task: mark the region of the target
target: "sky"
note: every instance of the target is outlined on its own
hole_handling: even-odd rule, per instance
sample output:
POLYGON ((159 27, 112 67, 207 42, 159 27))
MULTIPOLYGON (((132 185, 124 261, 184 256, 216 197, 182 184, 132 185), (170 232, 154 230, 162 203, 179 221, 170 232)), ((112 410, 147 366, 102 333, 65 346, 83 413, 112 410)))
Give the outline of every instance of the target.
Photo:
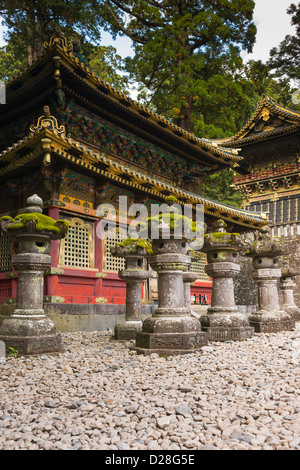
MULTIPOLYGON (((245 61, 250 60, 261 60, 265 63, 268 59, 270 50, 274 47, 278 46, 287 34, 294 35, 295 33, 295 26, 291 26, 291 16, 286 13, 287 8, 294 2, 291 0, 256 0, 256 5, 254 13, 254 21, 257 27, 256 43, 252 54, 243 53, 242 56, 245 61)), ((297 0, 293 1, 297 4, 297 0)))
MULTIPOLYGON (((253 50, 253 53, 248 55, 244 52, 242 54, 243 59, 247 61, 251 59, 256 60, 261 60, 264 62, 268 60, 270 50, 274 47, 278 46, 287 34, 295 34, 295 28, 290 25, 291 17, 286 12, 287 9, 293 2, 293 0, 256 0, 256 5, 254 15, 254 21, 258 29, 256 43, 253 50)), ((122 37, 115 41, 111 37, 108 33, 103 33, 102 40, 103 45, 113 45, 117 50, 118 54, 124 57, 132 55, 131 42, 130 38, 122 37)), ((4 27, 0 26, 0 46, 3 46, 5 43, 2 36, 4 27)), ((294 0, 296 4, 298 0, 294 0)))

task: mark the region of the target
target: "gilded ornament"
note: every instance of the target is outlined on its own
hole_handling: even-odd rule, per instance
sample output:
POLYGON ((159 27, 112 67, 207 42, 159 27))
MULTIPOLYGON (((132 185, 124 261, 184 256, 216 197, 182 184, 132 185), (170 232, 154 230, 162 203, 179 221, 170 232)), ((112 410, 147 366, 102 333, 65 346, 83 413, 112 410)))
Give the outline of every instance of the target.
POLYGON ((44 129, 48 129, 56 134, 61 136, 65 136, 65 128, 63 125, 59 126, 56 118, 50 114, 50 110, 48 106, 44 106, 44 112, 45 114, 39 117, 36 126, 32 125, 30 127, 30 131, 35 134, 44 129))
POLYGON ((72 53, 73 51, 73 46, 72 44, 68 44, 66 38, 62 36, 58 35, 53 35, 55 36, 52 36, 49 42, 50 43, 46 42, 44 44, 45 49, 47 49, 52 47, 56 44, 60 46, 65 52, 69 53, 72 53))

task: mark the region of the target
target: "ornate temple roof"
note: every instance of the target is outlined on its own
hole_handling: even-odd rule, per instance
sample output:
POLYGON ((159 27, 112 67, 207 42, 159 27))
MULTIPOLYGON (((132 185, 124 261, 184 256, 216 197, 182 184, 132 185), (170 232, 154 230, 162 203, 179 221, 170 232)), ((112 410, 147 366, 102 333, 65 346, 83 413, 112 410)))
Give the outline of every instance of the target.
POLYGON ((72 45, 68 45, 65 38, 55 35, 45 46, 45 51, 32 66, 28 67, 24 72, 7 84, 7 104, 4 109, 0 109, 0 122, 6 122, 18 113, 25 113, 25 101, 27 109, 39 106, 43 107, 51 93, 55 92, 59 98, 61 92, 65 91, 73 94, 77 100, 85 106, 98 112, 105 113, 107 118, 128 129, 133 130, 138 134, 153 140, 157 144, 174 149, 207 166, 210 171, 215 171, 221 168, 236 167, 243 158, 236 149, 212 140, 200 138, 174 124, 169 120, 117 90, 99 78, 81 61, 73 53, 72 45))
POLYGON ((222 142, 199 138, 188 132, 102 81, 93 73, 73 54, 72 48, 63 37, 53 37, 37 61, 16 78, 7 84, 7 104, 0 108, 0 128, 20 116, 27 117, 38 109, 44 108, 45 114, 36 119, 28 132, 24 132, 17 142, 12 143, 0 152, 0 182, 32 171, 52 161, 64 162, 86 174, 125 187, 163 201, 166 195, 173 195, 183 204, 203 204, 205 213, 213 218, 221 218, 239 227, 243 231, 259 229, 268 223, 266 215, 241 209, 217 202, 185 190, 133 167, 117 160, 110 154, 66 135, 65 129, 45 105, 54 93, 63 108, 63 96, 65 92, 71 94, 79 104, 119 126, 170 151, 194 160, 197 164, 205 166, 211 171, 238 166, 244 160, 237 149, 229 145, 230 139, 222 142))
POLYGON ((44 163, 51 164, 51 159, 63 161, 85 173, 104 178, 115 183, 163 201, 166 195, 174 195, 181 204, 204 204, 204 213, 215 218, 221 218, 235 225, 244 227, 244 231, 254 229, 259 229, 268 223, 267 215, 244 210, 214 201, 171 185, 132 169, 113 160, 106 154, 84 145, 73 139, 66 136, 63 126, 59 126, 55 117, 46 112, 38 121, 37 125, 30 128, 31 133, 0 153, 0 181, 10 176, 17 176, 27 171, 32 172, 34 167, 39 167, 44 163))
POLYGON ((271 98, 265 95, 264 95, 259 103, 255 112, 251 118, 236 135, 225 139, 214 141, 221 145, 232 148, 239 147, 245 148, 243 147, 256 143, 290 134, 299 133, 300 127, 300 113, 296 111, 286 108, 278 104, 271 98))

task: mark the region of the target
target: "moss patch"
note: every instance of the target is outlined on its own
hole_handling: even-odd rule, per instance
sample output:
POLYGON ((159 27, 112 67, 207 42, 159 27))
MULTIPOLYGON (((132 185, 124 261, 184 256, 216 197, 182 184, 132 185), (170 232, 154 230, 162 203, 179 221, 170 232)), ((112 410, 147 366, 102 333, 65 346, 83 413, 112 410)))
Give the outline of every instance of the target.
POLYGON ((50 217, 43 214, 37 213, 26 213, 24 214, 20 214, 13 219, 10 217, 5 216, 0 220, 10 220, 13 222, 7 226, 7 230, 18 230, 26 227, 27 222, 35 222, 36 226, 36 231, 40 232, 47 231, 57 233, 61 233, 61 224, 68 228, 68 222, 64 220, 60 220, 56 221, 50 217))
MULTIPOLYGON (((126 247, 131 251, 134 251, 139 247, 143 248, 149 254, 153 254, 152 246, 150 242, 144 239, 138 239, 128 238, 122 242, 119 243, 115 246, 126 247)), ((111 251, 112 251, 116 248, 112 246, 111 251)))
POLYGON ((174 203, 178 203, 178 199, 174 196, 172 195, 170 195, 166 197, 165 200, 166 203, 170 203, 170 202, 174 203))
POLYGON ((204 234, 204 238, 208 238, 212 241, 224 243, 227 243, 231 241, 236 237, 240 238, 240 234, 238 233, 217 232, 216 232, 208 234, 204 234))

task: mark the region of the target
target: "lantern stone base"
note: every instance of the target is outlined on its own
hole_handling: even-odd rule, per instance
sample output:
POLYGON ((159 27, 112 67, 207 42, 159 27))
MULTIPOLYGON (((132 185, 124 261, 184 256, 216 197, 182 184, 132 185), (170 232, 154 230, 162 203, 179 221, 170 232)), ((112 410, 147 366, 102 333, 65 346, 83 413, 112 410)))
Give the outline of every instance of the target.
POLYGON ((295 327, 295 320, 289 315, 284 311, 268 312, 270 311, 260 312, 254 313, 250 315, 249 320, 250 326, 252 326, 256 333, 276 333, 282 331, 292 331, 295 327))
POLYGON ((288 313, 292 318, 295 322, 299 322, 300 320, 300 309, 295 305, 296 306, 287 305, 289 306, 283 305, 282 306, 282 307, 286 313, 288 313))
POLYGON ((13 316, 3 321, 0 328, 0 340, 5 343, 7 352, 9 347, 18 351, 19 355, 29 355, 49 353, 58 353, 62 351, 62 346, 61 335, 56 332, 55 324, 45 316, 41 315, 40 318, 27 318, 23 315, 13 316))
POLYGON ((137 333, 136 338, 136 345, 130 348, 140 354, 150 355, 152 353, 156 353, 160 355, 175 355, 192 353, 199 350, 208 343, 207 334, 201 330, 200 322, 195 318, 190 315, 178 316, 177 317, 163 316, 158 313, 149 318, 144 321, 142 331, 137 333))
POLYGON ((202 329, 207 332, 208 340, 212 342, 231 341, 242 341, 249 338, 253 337, 254 329, 251 327, 244 327, 238 328, 230 327, 232 328, 220 327, 208 327, 202 329))
POLYGON ((141 331, 142 329, 142 321, 126 321, 122 323, 118 323, 115 327, 115 334, 114 339, 119 340, 135 340, 137 332, 141 331))
POLYGON ((139 354, 149 355, 155 353, 161 356, 178 355, 193 353, 193 352, 200 351, 202 347, 208 344, 207 335, 205 332, 184 333, 160 333, 162 334, 154 333, 147 333, 141 332, 137 334, 137 342, 138 346, 131 347, 130 349, 134 350, 139 354))
POLYGON ((200 320, 202 326, 202 330, 207 332, 209 341, 241 341, 253 336, 255 330, 249 324, 249 322, 246 316, 238 312, 237 307, 210 307, 205 315, 202 315, 200 320))

